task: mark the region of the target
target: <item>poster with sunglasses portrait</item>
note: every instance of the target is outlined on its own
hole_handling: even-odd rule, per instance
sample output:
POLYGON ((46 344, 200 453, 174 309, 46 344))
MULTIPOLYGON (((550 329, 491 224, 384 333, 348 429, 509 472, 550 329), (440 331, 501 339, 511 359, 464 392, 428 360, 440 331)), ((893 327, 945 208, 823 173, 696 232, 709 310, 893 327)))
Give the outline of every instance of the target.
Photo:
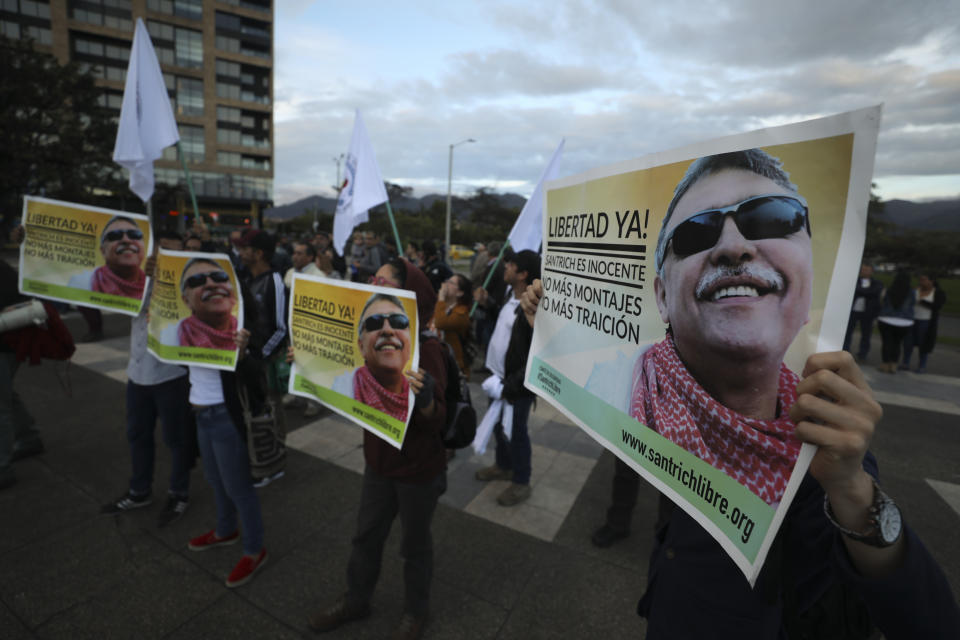
POLYGON ((167 251, 162 249, 158 252, 153 291, 150 300, 148 332, 148 350, 160 360, 173 364, 202 366, 224 370, 235 370, 238 358, 235 335, 243 326, 243 301, 238 280, 229 257, 224 254, 197 252, 167 251))
POLYGON ((23 222, 25 235, 21 248, 19 266, 19 289, 24 294, 90 307, 119 312, 134 316, 140 312, 147 283, 143 267, 154 246, 148 216, 29 196, 24 198, 23 222))
POLYGON ((547 184, 543 233, 542 296, 537 313, 525 385, 559 409, 695 519, 721 544, 752 585, 816 449, 797 440, 788 412, 796 400, 796 387, 808 355, 841 348, 863 245, 880 110, 876 107, 811 121, 727 137, 594 170, 547 184))
POLYGON ((416 298, 413 292, 401 289, 342 281, 295 273, 291 290, 288 324, 290 328, 294 359, 290 377, 289 392, 321 403, 397 448, 401 448, 414 404, 414 396, 405 373, 417 369, 419 353, 416 298))

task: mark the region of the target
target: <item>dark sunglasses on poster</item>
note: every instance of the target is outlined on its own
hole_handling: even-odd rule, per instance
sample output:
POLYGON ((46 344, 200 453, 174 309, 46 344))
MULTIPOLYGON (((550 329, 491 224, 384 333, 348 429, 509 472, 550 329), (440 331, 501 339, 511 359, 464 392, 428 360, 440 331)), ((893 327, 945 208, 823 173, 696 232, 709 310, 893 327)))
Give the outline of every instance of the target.
POLYGON ((109 231, 103 236, 106 241, 113 242, 120 240, 126 235, 127 238, 131 240, 141 240, 144 236, 143 232, 138 229, 121 229, 109 231))
MULTIPOLYGON (((716 245, 720 238, 726 216, 731 215, 740 233, 748 240, 783 238, 804 229, 811 234, 807 202, 800 195, 767 194, 752 197, 730 206, 698 212, 677 225, 666 237, 664 246, 672 250, 677 257, 682 258, 710 249, 716 245)), ((666 249, 658 260, 657 269, 661 269, 666 255, 666 249)))
POLYGON ((384 320, 388 321, 391 328, 395 330, 401 330, 409 328, 409 320, 406 315, 399 313, 394 313, 390 314, 374 314, 366 318, 362 324, 360 332, 365 331, 370 332, 380 330, 383 326, 384 320))
POLYGON ((185 288, 194 288, 202 286, 205 284, 208 278, 215 283, 221 284, 229 281, 229 275, 225 272, 221 270, 213 271, 195 274, 189 277, 185 281, 185 288))

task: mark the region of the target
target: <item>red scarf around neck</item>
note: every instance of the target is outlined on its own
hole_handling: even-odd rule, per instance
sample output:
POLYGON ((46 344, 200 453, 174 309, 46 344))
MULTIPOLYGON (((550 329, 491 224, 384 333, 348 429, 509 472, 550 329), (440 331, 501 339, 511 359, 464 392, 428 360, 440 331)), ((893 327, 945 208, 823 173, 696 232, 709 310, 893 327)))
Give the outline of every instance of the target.
POLYGON ((211 327, 192 314, 181 322, 178 331, 178 337, 181 346, 189 346, 234 351, 238 348, 233 337, 237 329, 237 319, 231 315, 228 330, 219 330, 211 327))
POLYGON ((651 347, 634 366, 631 415, 673 442, 729 475, 770 505, 775 505, 781 500, 802 444, 793 435, 795 425, 788 417, 789 408, 796 402, 796 387, 800 378, 781 363, 778 385, 779 418, 768 420, 747 417, 726 407, 715 399, 693 378, 677 354, 672 337, 668 332, 667 338, 651 347))
POLYGON ((146 277, 144 272, 138 268, 136 281, 129 281, 121 278, 112 272, 105 264, 94 270, 91 281, 91 287, 92 291, 142 300, 146 277))
POLYGON ((353 387, 354 399, 381 412, 385 413, 402 422, 406 422, 408 407, 409 381, 403 376, 403 390, 399 393, 394 393, 384 388, 374 377, 368 367, 365 365, 356 370, 353 387))

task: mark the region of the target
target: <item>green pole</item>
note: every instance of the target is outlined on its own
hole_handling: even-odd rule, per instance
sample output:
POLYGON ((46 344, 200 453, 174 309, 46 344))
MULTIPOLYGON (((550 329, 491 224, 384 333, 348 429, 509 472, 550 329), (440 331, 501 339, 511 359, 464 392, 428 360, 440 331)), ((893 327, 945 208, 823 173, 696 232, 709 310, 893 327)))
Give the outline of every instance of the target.
POLYGON ((404 252, 404 248, 401 243, 400 238, 393 214, 391 206, 389 200, 385 201, 388 216, 390 221, 397 246, 398 254, 402 256, 404 252))
MULTIPOLYGON (((199 211, 190 173, 185 158, 180 141, 178 140, 176 144, 178 152, 185 175, 189 193, 191 198, 195 219, 199 219, 199 211)), ((185 218, 183 225, 185 226, 185 218)), ((180 231, 185 231, 185 228, 184 229, 180 231)))
MULTIPOLYGON (((510 244, 509 237, 504 243, 497 258, 490 269, 484 282, 482 288, 486 289, 497 267, 501 261, 504 254, 510 244)), ((477 301, 474 302, 469 315, 472 317, 478 305, 477 301)))

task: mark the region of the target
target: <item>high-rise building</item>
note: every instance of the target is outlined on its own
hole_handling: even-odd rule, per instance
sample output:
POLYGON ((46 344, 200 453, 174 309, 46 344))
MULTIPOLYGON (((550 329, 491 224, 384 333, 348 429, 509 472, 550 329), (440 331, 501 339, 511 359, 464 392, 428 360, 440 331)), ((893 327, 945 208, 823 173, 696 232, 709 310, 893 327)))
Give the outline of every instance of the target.
MULTIPOLYGON (((136 19, 143 17, 158 57, 179 128, 182 150, 189 168, 201 214, 215 213, 220 222, 242 224, 272 203, 273 154, 273 0, 0 0, 0 34, 13 38, 32 38, 36 48, 53 54, 62 63, 72 61, 93 72, 103 90, 102 104, 119 112, 136 19)), ((154 165, 157 184, 185 184, 185 177, 174 146, 154 165)), ((189 198, 182 199, 179 208, 190 208, 189 198)), ((161 216, 179 212, 161 212, 161 216)))

